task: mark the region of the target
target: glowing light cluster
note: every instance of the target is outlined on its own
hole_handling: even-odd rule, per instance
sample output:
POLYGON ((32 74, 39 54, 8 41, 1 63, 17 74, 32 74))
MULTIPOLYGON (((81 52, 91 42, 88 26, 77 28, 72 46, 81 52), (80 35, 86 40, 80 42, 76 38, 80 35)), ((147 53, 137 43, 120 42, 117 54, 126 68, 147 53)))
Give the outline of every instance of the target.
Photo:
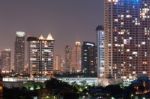
POLYGON ((25 36, 25 32, 19 31, 17 31, 16 34, 18 37, 22 37, 25 36))
POLYGON ((108 2, 116 4, 120 1, 131 3, 135 3, 134 4, 139 2, 139 0, 108 0, 108 2))
POLYGON ((150 18, 150 16, 148 15, 147 15, 150 10, 150 9, 145 7, 146 8, 141 9, 140 13, 140 17, 143 19, 150 18))
POLYGON ((114 2, 115 3, 119 1, 117 0, 108 0, 108 2, 114 2))
POLYGON ((50 32, 47 37, 48 38, 46 38, 41 34, 39 38, 41 40, 54 40, 54 39, 51 34, 50 32))

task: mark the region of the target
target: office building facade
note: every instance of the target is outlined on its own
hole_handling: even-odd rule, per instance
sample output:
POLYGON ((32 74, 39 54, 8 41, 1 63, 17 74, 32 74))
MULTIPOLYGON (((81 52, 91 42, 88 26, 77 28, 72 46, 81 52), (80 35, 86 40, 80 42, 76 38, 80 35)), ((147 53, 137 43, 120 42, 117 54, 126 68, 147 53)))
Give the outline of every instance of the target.
POLYGON ((77 41, 76 40, 75 44, 72 49, 71 62, 71 72, 76 73, 81 72, 81 42, 77 41))
POLYGON ((14 53, 14 65, 15 69, 14 67, 16 73, 20 73, 18 74, 23 73, 24 69, 25 54, 25 32, 18 31, 20 32, 16 32, 15 46, 14 53))
POLYGON ((1 51, 1 63, 2 69, 2 73, 7 73, 11 72, 11 50, 9 49, 5 49, 1 51))
POLYGON ((81 58, 82 72, 84 74, 87 76, 90 76, 96 74, 97 70, 96 65, 96 48, 95 43, 92 42, 88 42, 84 41, 82 45, 81 58))
POLYGON ((62 60, 60 55, 55 55, 54 60, 54 71, 57 72, 62 72, 63 71, 62 68, 63 68, 62 64, 62 60))
POLYGON ((131 78, 135 76, 148 75, 146 76, 150 77, 150 30, 150 0, 104 0, 105 8, 104 7, 105 12, 104 17, 105 17, 104 21, 105 37, 105 76, 108 77, 112 77, 116 79, 125 77, 126 78, 131 78))
POLYGON ((104 77, 105 68, 104 65, 104 50, 105 52, 104 47, 104 41, 105 39, 104 30, 103 26, 98 25, 96 28, 96 33, 97 37, 96 35, 97 39, 97 76, 100 78, 104 77))
POLYGON ((64 67, 66 73, 70 73, 71 71, 71 59, 72 51, 72 47, 70 45, 66 45, 65 48, 65 58, 64 62, 65 60, 64 67))
POLYGON ((54 52, 54 40, 51 34, 48 34, 47 38, 45 38, 41 35, 38 39, 38 37, 29 37, 27 38, 28 44, 28 56, 29 66, 29 70, 30 76, 35 75, 47 75, 52 73, 53 69, 54 52))

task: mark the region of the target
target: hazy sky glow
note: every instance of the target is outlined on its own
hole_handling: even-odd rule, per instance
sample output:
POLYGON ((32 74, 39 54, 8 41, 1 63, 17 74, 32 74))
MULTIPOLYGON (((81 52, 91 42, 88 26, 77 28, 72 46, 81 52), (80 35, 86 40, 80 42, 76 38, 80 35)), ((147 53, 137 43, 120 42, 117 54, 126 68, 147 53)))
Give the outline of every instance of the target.
POLYGON ((27 33, 27 35, 38 35, 38 37, 41 33, 46 36, 50 31, 56 41, 55 44, 55 48, 57 52, 62 54, 65 45, 69 44, 73 44, 76 40, 82 41, 83 40, 90 41, 94 41, 96 40, 96 36, 95 29, 98 24, 103 24, 103 0, 1 0, 0 3, 0 49, 9 48, 14 49, 14 45, 15 35, 16 31, 23 31, 27 33))

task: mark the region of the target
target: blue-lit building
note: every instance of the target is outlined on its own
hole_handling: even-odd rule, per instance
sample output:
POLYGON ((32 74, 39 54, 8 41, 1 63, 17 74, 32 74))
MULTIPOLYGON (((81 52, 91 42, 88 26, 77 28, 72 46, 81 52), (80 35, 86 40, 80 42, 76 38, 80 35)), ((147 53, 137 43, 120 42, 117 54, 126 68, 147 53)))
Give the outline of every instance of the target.
POLYGON ((95 43, 91 42, 85 42, 87 41, 83 42, 81 50, 81 66, 82 72, 86 75, 84 76, 89 76, 93 75, 97 73, 96 62, 96 48, 95 43))
POLYGON ((105 18, 104 20, 105 40, 105 75, 106 77, 121 78, 131 78, 137 76, 146 75, 150 78, 150 0, 104 0, 105 7, 104 10, 104 14, 105 18))
POLYGON ((96 28, 97 37, 96 35, 97 39, 97 73, 98 77, 102 78, 103 77, 104 77, 105 68, 104 67, 104 41, 105 39, 104 30, 103 26, 98 25, 96 28))

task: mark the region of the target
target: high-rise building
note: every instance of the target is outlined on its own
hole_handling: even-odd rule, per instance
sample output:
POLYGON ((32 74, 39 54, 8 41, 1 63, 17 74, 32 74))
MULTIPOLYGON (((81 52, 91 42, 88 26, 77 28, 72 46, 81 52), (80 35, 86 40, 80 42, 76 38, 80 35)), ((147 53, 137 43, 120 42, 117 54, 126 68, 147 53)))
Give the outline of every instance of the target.
POLYGON ((2 60, 1 51, 0 54, 0 71, 2 68, 2 60))
POLYGON ((72 51, 71 55, 72 53, 71 58, 71 72, 76 73, 81 71, 81 43, 78 41, 76 41, 74 47, 73 46, 72 51))
POLYGON ((97 73, 98 77, 102 78, 103 77, 104 77, 105 68, 104 67, 104 41, 105 39, 104 30, 103 26, 98 25, 96 28, 97 36, 97 73))
POLYGON ((58 72, 62 72, 62 60, 60 55, 55 55, 54 60, 54 71, 58 72))
POLYGON ((48 34, 47 38, 45 38, 41 35, 39 38, 35 37, 29 37, 27 38, 28 44, 28 54, 29 68, 30 76, 34 75, 38 75, 40 74, 44 75, 51 74, 53 70, 54 49, 54 40, 51 34, 48 34))
POLYGON ((25 32, 17 31, 19 32, 16 32, 15 47, 15 48, 14 52, 15 50, 14 55, 14 65, 15 69, 14 67, 16 73, 20 73, 18 74, 23 73, 24 69, 25 54, 25 32))
POLYGON ((129 77, 129 78, 135 76, 146 75, 150 77, 150 30, 150 0, 104 0, 105 8, 104 7, 105 17, 104 27, 105 31, 105 76, 108 77, 110 76, 116 79, 116 78, 129 77))
POLYGON ((65 70, 64 71, 68 73, 72 72, 71 71, 71 56, 72 50, 71 46, 67 45, 66 44, 65 51, 65 58, 64 62, 65 60, 64 68, 65 70))
POLYGON ((2 71, 3 73, 7 73, 11 71, 11 50, 9 49, 5 49, 1 51, 1 60, 2 64, 1 62, 2 67, 2 71))
POLYGON ((96 48, 95 43, 91 42, 83 42, 82 47, 81 55, 83 56, 81 56, 82 72, 87 76, 89 76, 95 74, 97 72, 96 65, 96 48))

